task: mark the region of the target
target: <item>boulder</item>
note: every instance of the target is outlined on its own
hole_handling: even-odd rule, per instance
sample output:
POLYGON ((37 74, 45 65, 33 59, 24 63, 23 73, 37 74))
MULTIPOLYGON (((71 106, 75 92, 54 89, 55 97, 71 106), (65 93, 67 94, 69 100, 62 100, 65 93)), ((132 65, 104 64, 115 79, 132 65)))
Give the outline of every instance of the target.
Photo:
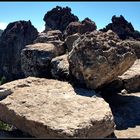
POLYGON ((15 21, 17 22, 9 23, 6 29, 4 30, 2 35, 0 39, 0 77, 6 77, 6 80, 11 80, 20 78, 24 76, 24 75, 21 69, 20 56, 21 50, 27 45, 32 43, 36 38, 38 34, 38 32, 36 28, 32 25, 30 21, 15 21))
POLYGON ((43 19, 45 22, 45 31, 43 32, 46 32, 50 30, 60 30, 62 32, 65 30, 69 23, 80 20, 78 18, 78 17, 71 13, 71 9, 68 7, 64 7, 64 8, 57 6, 55 7, 57 8, 54 8, 46 13, 43 19))
POLYGON ((129 92, 133 92, 140 91, 140 59, 137 59, 133 65, 132 66, 132 67, 127 70, 123 75, 122 75, 118 77, 122 80, 123 86, 123 88, 127 90, 129 92))
POLYGON ((49 41, 61 40, 62 41, 63 40, 62 33, 61 31, 57 30, 51 30, 53 31, 49 31, 45 33, 46 32, 39 33, 38 36, 34 42, 35 43, 47 43, 49 41))
POLYGON ((61 80, 69 80, 70 79, 69 70, 69 64, 67 58, 68 55, 66 54, 59 56, 52 59, 51 62, 51 73, 53 78, 61 80))
POLYGON ((0 115, 0 119, 5 122, 13 125, 24 132, 26 132, 33 136, 37 138, 103 138, 111 134, 114 130, 114 121, 109 105, 98 95, 92 90, 77 88, 72 87, 69 83, 50 79, 27 77, 29 78, 14 81, 0 86, 0 90, 2 87, 11 91, 11 95, 8 96, 0 102, 0 108, 1 112, 0 115), (92 96, 88 96, 89 93, 92 96))
POLYGON ((71 51, 73 47, 73 43, 80 37, 80 34, 78 33, 68 36, 65 40, 65 43, 67 47, 68 52, 70 52, 71 51))
POLYGON ((134 28, 131 23, 126 20, 121 14, 120 17, 116 17, 115 14, 112 18, 112 23, 109 23, 105 28, 101 29, 101 31, 105 32, 109 30, 111 30, 115 32, 120 38, 121 39, 125 40, 126 39, 133 39, 131 40, 135 39, 140 40, 140 32, 139 32, 135 30, 134 29, 134 28))
POLYGON ((95 22, 88 18, 86 18, 81 22, 76 21, 78 22, 71 22, 67 27, 65 32, 65 36, 67 36, 77 33, 83 34, 87 32, 91 32, 97 29, 97 27, 95 23, 95 22))
POLYGON ((96 31, 82 35, 74 44, 73 50, 69 53, 68 57, 69 65, 70 72, 73 76, 76 79, 81 83, 86 84, 88 88, 90 88, 94 89, 102 87, 115 80, 118 76, 123 74, 126 70, 130 68, 136 59, 135 53, 134 52, 129 46, 125 45, 124 44, 124 47, 122 42, 116 34, 110 30, 109 31, 104 33, 100 31, 96 31))
POLYGON ((28 45, 22 50, 21 55, 21 59, 22 69, 26 77, 30 76, 45 77, 50 77, 50 63, 52 59, 53 58, 60 55, 64 54, 64 48, 59 46, 55 46, 51 43, 35 43, 37 44, 28 45))

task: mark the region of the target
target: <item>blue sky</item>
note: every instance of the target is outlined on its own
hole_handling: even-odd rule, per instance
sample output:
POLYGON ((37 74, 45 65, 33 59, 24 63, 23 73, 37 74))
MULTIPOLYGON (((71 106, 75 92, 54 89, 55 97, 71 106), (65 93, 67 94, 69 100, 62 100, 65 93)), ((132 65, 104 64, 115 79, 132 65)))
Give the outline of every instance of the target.
POLYGON ((111 22, 111 19, 113 15, 120 16, 118 15, 123 15, 126 19, 127 20, 132 23, 132 24, 136 30, 140 31, 140 2, 62 2, 58 1, 60 2, 0 2, 0 29, 4 29, 7 25, 9 23, 14 21, 23 20, 31 20, 32 24, 39 30, 37 31, 43 31, 45 22, 43 20, 45 13, 58 5, 59 6, 65 7, 67 6, 71 8, 73 13, 81 20, 82 20, 87 17, 88 17, 93 20, 96 24, 98 29, 105 27, 107 24, 111 22))

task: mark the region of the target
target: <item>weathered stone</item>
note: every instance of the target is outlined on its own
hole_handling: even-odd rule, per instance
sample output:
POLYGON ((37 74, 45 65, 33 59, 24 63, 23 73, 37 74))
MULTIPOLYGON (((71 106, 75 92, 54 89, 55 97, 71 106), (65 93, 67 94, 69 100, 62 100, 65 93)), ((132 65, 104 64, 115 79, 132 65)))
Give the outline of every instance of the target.
POLYGON ((140 59, 140 41, 136 41, 135 39, 135 41, 129 40, 124 40, 123 43, 129 45, 130 48, 131 46, 132 50, 133 48, 138 59, 140 59))
POLYGON ((22 50, 21 55, 21 59, 22 69, 26 77, 29 76, 46 77, 50 76, 50 63, 52 59, 53 58, 60 55, 64 54, 63 50, 64 49, 57 46, 55 46, 51 43, 35 43, 37 44, 27 45, 25 49, 22 50))
POLYGON ((95 22, 88 18, 86 18, 81 22, 76 21, 78 22, 72 22, 68 25, 64 34, 66 35, 64 36, 67 36, 77 33, 83 34, 87 32, 91 32, 97 29, 97 27, 95 23, 95 22))
POLYGON ((62 55, 66 53, 66 46, 64 42, 59 40, 55 40, 53 41, 49 41, 47 42, 53 44, 59 53, 59 55, 62 55))
POLYGON ((111 30, 115 32, 120 38, 124 40, 125 39, 135 39, 140 40, 140 32, 139 32, 135 30, 134 29, 134 28, 131 23, 126 20, 121 14, 120 17, 116 17, 115 14, 112 18, 112 23, 110 23, 104 28, 100 30, 104 32, 105 32, 109 30, 111 30))
POLYGON ((34 42, 35 43, 48 43, 48 41, 62 40, 61 41, 63 40, 62 32, 58 30, 51 30, 53 31, 48 31, 45 33, 43 32, 38 34, 38 36, 34 42))
POLYGON ((140 59, 137 59, 133 65, 132 66, 132 67, 127 70, 123 75, 122 75, 118 77, 122 80, 123 84, 123 88, 130 92, 130 91, 132 92, 136 91, 140 91, 140 59))
POLYGON ((0 118, 1 120, 10 124, 12 124, 17 128, 25 132, 29 133, 29 134, 38 138, 102 138, 107 136, 111 134, 114 130, 114 124, 112 114, 108 104, 98 95, 97 96, 93 90, 82 89, 78 89, 73 87, 69 84, 67 82, 63 82, 55 80, 51 80, 40 78, 34 78, 29 77, 29 78, 19 80, 8 83, 0 87, 1 88, 6 88, 11 90, 12 94, 5 99, 0 102, 0 111, 1 109, 0 118), (89 94, 93 95, 90 97, 83 97, 89 94))
POLYGON ((47 35, 50 36, 58 37, 60 40, 63 40, 63 36, 61 31, 59 30, 50 30, 52 31, 47 31, 47 35))
POLYGON ((104 33, 100 31, 95 31, 90 33, 86 33, 86 34, 81 36, 74 44, 74 46, 68 57, 70 72, 75 78, 79 80, 80 83, 84 83, 90 88, 95 89, 103 86, 115 80, 118 76, 123 74, 128 68, 130 68, 136 59, 135 53, 133 51, 129 46, 125 45, 123 47, 123 44, 116 34, 110 30, 109 31, 104 33))
POLYGON ((80 37, 80 34, 77 33, 69 36, 65 39, 65 43, 67 47, 67 50, 70 52, 71 51, 73 47, 73 43, 80 37))
POLYGON ((20 54, 22 49, 26 47, 25 46, 33 42, 36 38, 38 34, 37 29, 32 25, 30 21, 15 21, 17 22, 10 23, 4 31, 0 39, 0 77, 5 76, 6 78, 6 80, 11 80, 23 77, 24 76, 22 70, 21 71, 20 54))
POLYGON ((78 18, 78 17, 71 13, 71 9, 68 7, 64 7, 64 8, 57 6, 55 7, 57 8, 54 8, 46 13, 43 19, 44 20, 46 24, 45 25, 45 31, 43 32, 46 32, 50 30, 59 30, 63 32, 65 30, 69 23, 80 20, 78 18))
POLYGON ((69 64, 67 58, 67 56, 69 55, 65 54, 64 55, 53 58, 51 62, 51 73, 53 78, 61 80, 66 80, 70 79, 69 70, 69 64))

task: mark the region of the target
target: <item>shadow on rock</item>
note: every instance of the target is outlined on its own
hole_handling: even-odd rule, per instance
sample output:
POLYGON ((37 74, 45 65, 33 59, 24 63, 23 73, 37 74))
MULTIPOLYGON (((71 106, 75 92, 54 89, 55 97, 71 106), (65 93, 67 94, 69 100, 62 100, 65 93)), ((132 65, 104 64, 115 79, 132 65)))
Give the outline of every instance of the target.
POLYGON ((74 86, 74 91, 79 95, 89 97, 94 97, 92 96, 96 97, 94 96, 98 97, 102 97, 100 95, 93 90, 88 89, 84 88, 75 88, 74 86))
POLYGON ((114 119, 116 126, 116 130, 124 130, 130 127, 136 127, 136 125, 140 125, 140 108, 139 110, 140 106, 140 92, 136 92, 138 93, 124 94, 122 94, 118 93, 110 96, 104 95, 103 96, 103 97, 109 104, 111 108, 114 118, 114 119))

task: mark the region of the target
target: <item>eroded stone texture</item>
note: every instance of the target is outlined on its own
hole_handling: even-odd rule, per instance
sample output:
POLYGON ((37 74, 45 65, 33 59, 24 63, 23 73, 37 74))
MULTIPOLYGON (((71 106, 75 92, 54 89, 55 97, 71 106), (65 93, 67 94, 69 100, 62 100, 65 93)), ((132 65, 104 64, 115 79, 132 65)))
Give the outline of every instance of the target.
POLYGON ((63 40, 63 36, 61 31, 57 30, 53 30, 51 31, 47 31, 46 33, 44 32, 38 34, 38 36, 34 42, 35 43, 48 43, 48 41, 52 41, 59 40, 60 41, 61 40, 62 41, 63 40))
POLYGON ((51 80, 40 78, 36 78, 31 77, 19 80, 8 83, 0 87, 0 88, 4 88, 11 91, 11 95, 7 96, 8 97, 0 102, 0 108, 1 112, 0 115, 0 119, 8 123, 15 125, 19 129, 30 134, 30 135, 34 136, 38 138, 102 138, 107 136, 111 134, 114 130, 114 126, 113 117, 110 109, 108 104, 98 95, 92 90, 85 89, 79 88, 75 88, 66 82, 63 82, 55 80, 51 80), (92 96, 87 96, 90 94, 92 96))
POLYGON ((70 79, 69 70, 69 64, 67 58, 67 56, 69 55, 65 54, 64 55, 53 58, 51 62, 51 71, 52 77, 56 78, 54 79, 66 80, 70 79))
POLYGON ((77 33, 69 36, 65 39, 65 43, 67 47, 68 52, 70 52, 71 51, 73 47, 73 43, 80 37, 80 34, 77 33))
POLYGON ((55 46, 51 43, 35 43, 37 44, 27 45, 25 49, 22 50, 21 57, 22 69, 26 77, 29 76, 46 77, 50 77, 50 63, 52 59, 53 58, 62 54, 64 54, 64 50, 63 46, 55 46))
POLYGON ((132 67, 127 70, 123 75, 122 75, 118 77, 122 80, 123 84, 123 88, 130 92, 130 91, 132 92, 136 91, 134 92, 139 91, 140 91, 140 59, 137 59, 133 65, 132 66, 132 67))
POLYGON ((140 58, 140 41, 134 40, 136 41, 132 40, 125 40, 123 41, 124 45, 126 44, 133 49, 134 49, 136 55, 139 60, 140 58))
POLYGON ((113 32, 110 29, 108 32, 104 33, 100 31, 95 31, 90 33, 86 33, 86 34, 81 36, 74 44, 74 46, 68 57, 70 71, 73 76, 77 79, 78 79, 80 83, 84 83, 90 88, 95 89, 103 86, 106 85, 116 79, 118 76, 123 74, 126 70, 130 68, 136 59, 135 53, 134 52, 128 45, 124 45, 117 35, 113 32))
POLYGON ((95 23, 95 22, 88 18, 86 18, 82 21, 80 22, 76 21, 78 22, 71 22, 67 27, 64 34, 66 35, 64 36, 67 36, 77 33, 83 34, 87 32, 91 32, 97 29, 97 27, 95 23))

